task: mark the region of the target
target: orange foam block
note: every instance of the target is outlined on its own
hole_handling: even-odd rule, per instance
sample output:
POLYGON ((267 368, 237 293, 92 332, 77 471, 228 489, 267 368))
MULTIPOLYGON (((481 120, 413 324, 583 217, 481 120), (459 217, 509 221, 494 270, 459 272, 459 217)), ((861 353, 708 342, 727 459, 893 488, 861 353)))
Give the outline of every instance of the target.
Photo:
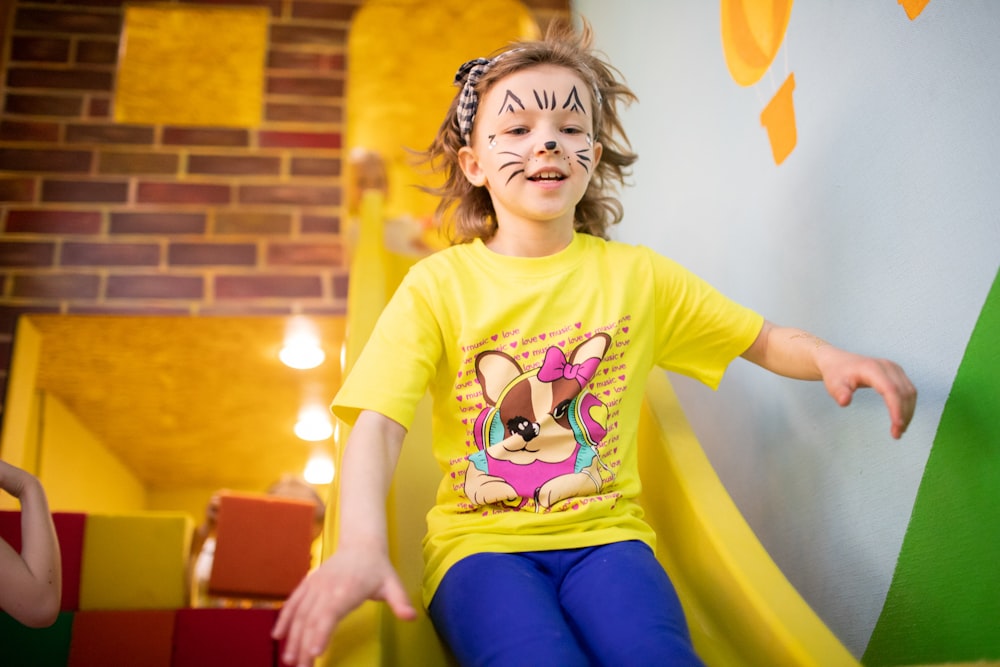
POLYGON ((172 610, 101 610, 78 612, 74 617, 67 667, 132 667, 139 665, 146 667, 171 667, 174 628, 176 612, 172 610))
POLYGON ((133 514, 88 514, 86 523, 81 573, 80 606, 81 610, 172 609, 184 606, 187 600, 186 572, 193 520, 186 514, 170 512, 145 512, 133 514))
POLYGON ((242 667, 273 667, 277 661, 278 644, 270 635, 277 618, 277 610, 267 609, 228 609, 189 608, 177 610, 174 639, 173 667, 216 667, 220 665, 238 665, 242 667))
POLYGON ((309 571, 315 512, 315 505, 307 501, 258 494, 232 493, 221 494, 217 521, 215 554, 209 582, 209 592, 214 595, 245 597, 286 598, 309 571))

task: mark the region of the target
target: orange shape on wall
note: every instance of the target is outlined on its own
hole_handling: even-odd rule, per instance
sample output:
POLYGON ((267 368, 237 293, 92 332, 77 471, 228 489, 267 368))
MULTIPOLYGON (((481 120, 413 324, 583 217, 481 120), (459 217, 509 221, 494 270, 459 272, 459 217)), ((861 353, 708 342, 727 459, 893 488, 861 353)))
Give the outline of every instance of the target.
POLYGON ((912 21, 918 17, 930 1, 931 0, 898 0, 898 4, 902 5, 908 17, 912 21))
MULTIPOLYGON (((750 86, 758 82, 770 67, 782 44, 788 26, 793 0, 721 0, 721 28, 723 49, 728 70, 736 83, 742 86, 750 86)), ((767 130, 775 162, 780 165, 795 147, 797 140, 792 94, 794 87, 794 76, 791 73, 762 112, 761 123, 767 130)))
POLYGON ((760 117, 761 123, 767 130, 775 163, 780 165, 795 147, 797 140, 797 135, 792 95, 795 85, 794 74, 790 74, 771 100, 763 110, 760 117))

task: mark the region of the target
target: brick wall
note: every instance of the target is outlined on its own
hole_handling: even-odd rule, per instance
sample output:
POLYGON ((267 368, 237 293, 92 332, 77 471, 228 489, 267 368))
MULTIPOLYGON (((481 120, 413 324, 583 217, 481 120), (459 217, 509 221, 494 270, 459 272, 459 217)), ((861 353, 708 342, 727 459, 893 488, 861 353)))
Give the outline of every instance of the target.
MULTIPOLYGON (((0 93, 0 386, 5 390, 17 315, 28 312, 212 315, 217 314, 339 314, 345 310, 348 280, 341 237, 343 102, 347 37, 352 16, 364 0, 188 0, 185 4, 264 6, 271 12, 262 125, 247 129, 115 124, 111 114, 124 0, 3 0, 0 4, 0 93)), ((568 0, 525 0, 543 27, 554 17, 568 15, 568 0)))

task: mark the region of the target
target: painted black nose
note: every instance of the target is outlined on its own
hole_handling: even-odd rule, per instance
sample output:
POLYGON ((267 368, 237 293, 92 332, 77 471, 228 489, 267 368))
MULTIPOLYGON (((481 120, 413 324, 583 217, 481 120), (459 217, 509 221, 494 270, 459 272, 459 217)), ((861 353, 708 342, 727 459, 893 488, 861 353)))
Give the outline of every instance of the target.
POLYGON ((549 141, 544 144, 544 145, 547 150, 553 150, 557 147, 557 142, 555 141, 549 141))

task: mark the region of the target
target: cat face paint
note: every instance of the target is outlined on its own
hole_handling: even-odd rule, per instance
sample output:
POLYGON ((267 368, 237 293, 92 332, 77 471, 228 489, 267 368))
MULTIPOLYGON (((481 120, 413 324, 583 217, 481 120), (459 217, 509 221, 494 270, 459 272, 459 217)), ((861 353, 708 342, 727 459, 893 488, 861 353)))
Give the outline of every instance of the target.
POLYGON ((496 82, 481 100, 473 131, 471 150, 475 157, 477 172, 490 192, 499 215, 502 207, 528 215, 534 203, 545 202, 536 215, 547 216, 554 214, 571 216, 576 204, 584 194, 601 151, 601 145, 593 141, 592 101, 587 84, 571 70, 553 65, 544 65, 518 71, 496 82))

